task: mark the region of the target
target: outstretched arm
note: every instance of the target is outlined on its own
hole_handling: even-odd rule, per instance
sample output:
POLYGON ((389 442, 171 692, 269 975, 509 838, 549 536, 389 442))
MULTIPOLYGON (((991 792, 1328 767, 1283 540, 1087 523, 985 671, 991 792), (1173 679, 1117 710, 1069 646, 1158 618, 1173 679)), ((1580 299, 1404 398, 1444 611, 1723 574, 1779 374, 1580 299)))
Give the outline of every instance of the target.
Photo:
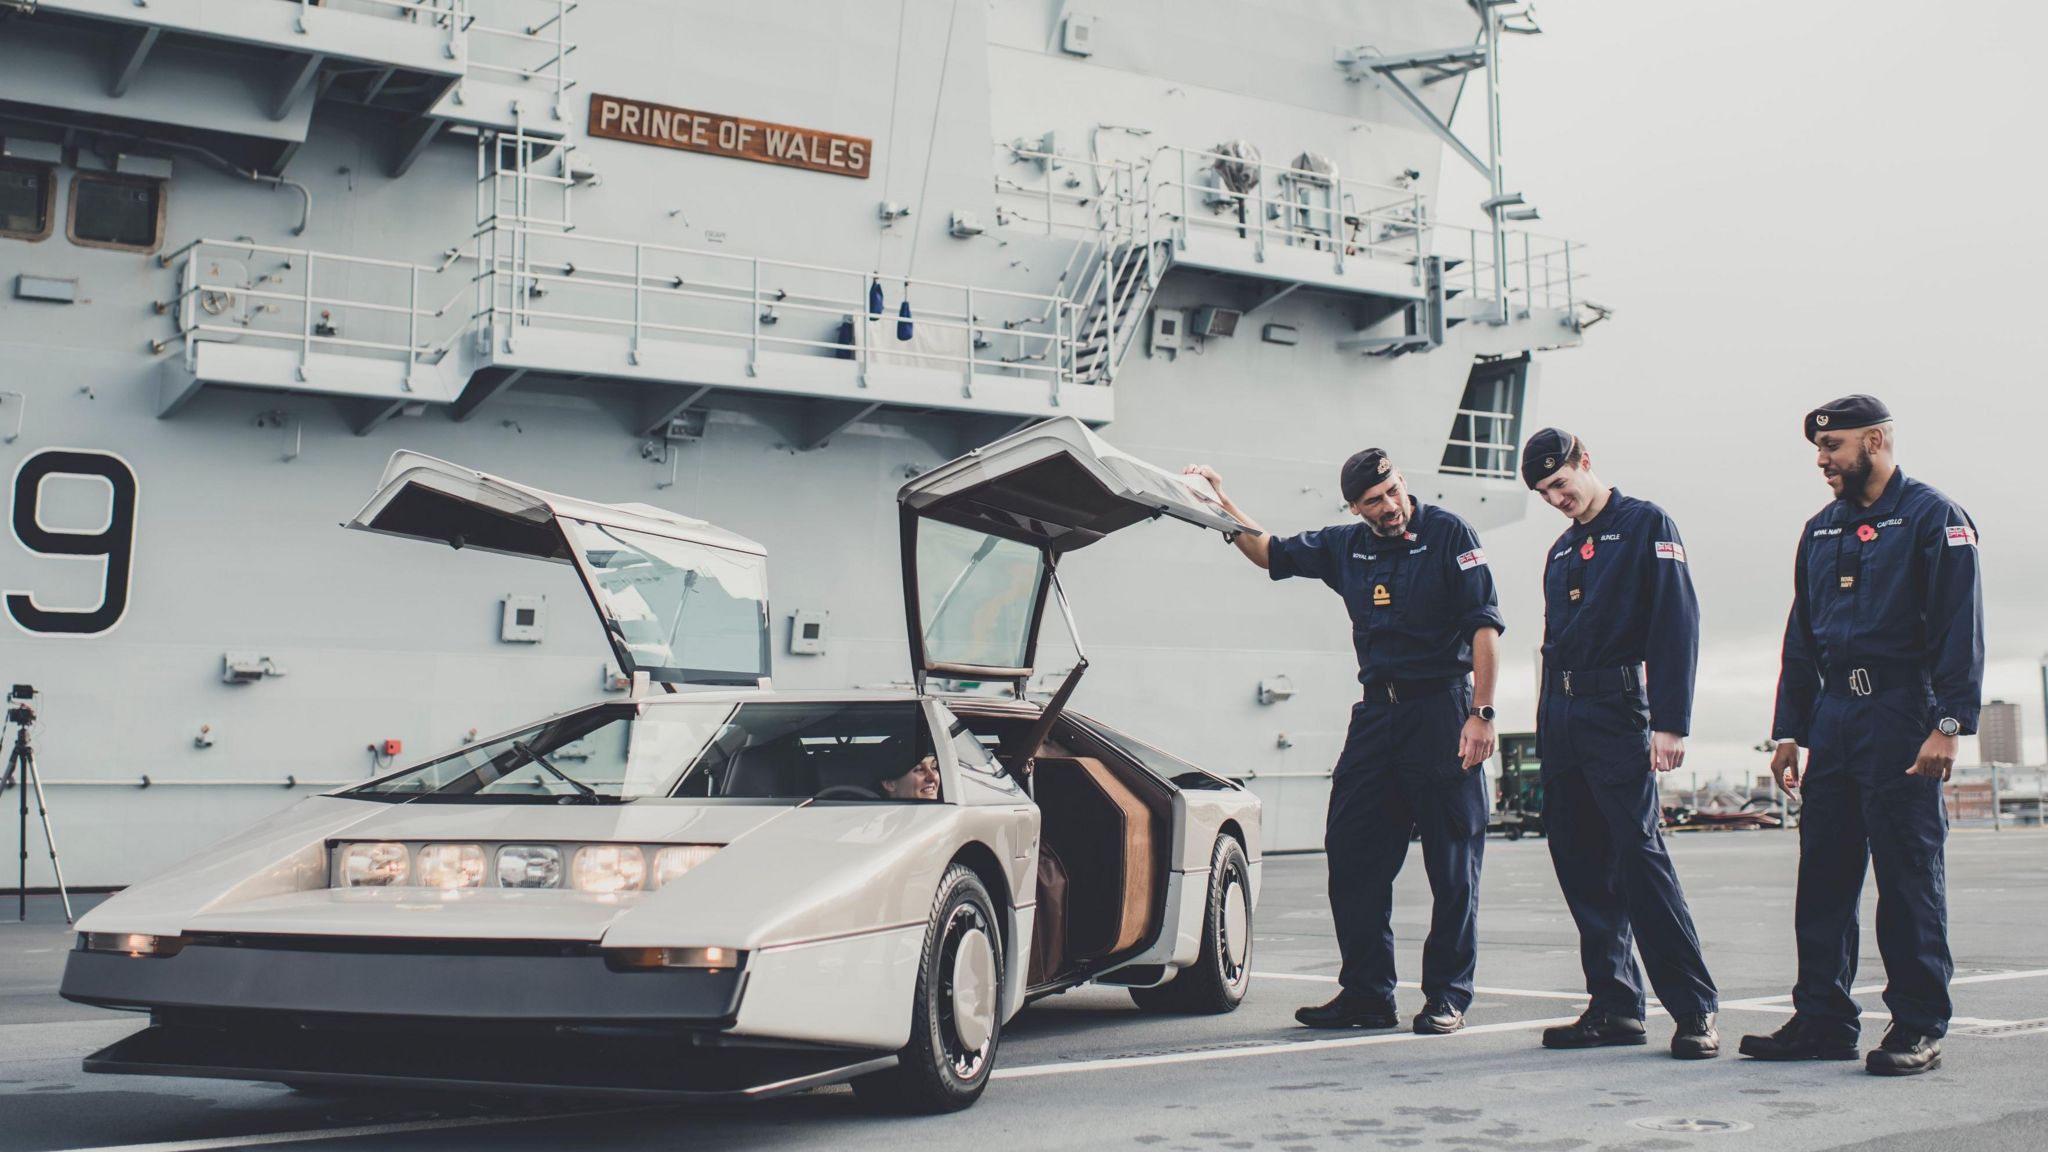
POLYGON ((1225 492, 1220 475, 1211 466, 1199 464, 1184 468, 1184 473, 1203 477, 1214 491, 1221 507, 1247 528, 1233 539, 1238 550, 1261 569, 1270 569, 1270 537, 1257 523, 1237 506, 1225 492))

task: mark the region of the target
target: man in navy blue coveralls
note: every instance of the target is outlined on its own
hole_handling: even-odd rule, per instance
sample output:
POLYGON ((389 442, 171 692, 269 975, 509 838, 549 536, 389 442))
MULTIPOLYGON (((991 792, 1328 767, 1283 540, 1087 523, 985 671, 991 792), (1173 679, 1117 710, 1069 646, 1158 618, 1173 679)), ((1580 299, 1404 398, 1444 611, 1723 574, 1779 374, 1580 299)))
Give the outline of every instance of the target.
POLYGON ((1717 994, 1660 828, 1661 808, 1657 775, 1682 765, 1694 688, 1700 617, 1682 539, 1663 509, 1600 483, 1583 442, 1557 429, 1543 429, 1523 450, 1522 475, 1529 487, 1575 522, 1550 549, 1544 575, 1543 691, 1538 720, 1545 829, 1558 880, 1579 930, 1590 1005, 1575 1023, 1544 1030, 1544 1047, 1574 1048, 1647 1043, 1645 990, 1630 944, 1639 946, 1652 988, 1676 1025, 1670 1052, 1681 1059, 1703 1059, 1718 1055, 1717 994))
POLYGON ((1433 897, 1432 922, 1423 950, 1424 1007, 1411 1024, 1418 1034, 1448 1034, 1461 1029, 1472 998, 1477 955, 1476 912, 1488 806, 1482 765, 1494 752, 1493 708, 1498 636, 1504 629, 1490 568, 1475 530, 1450 511, 1414 500, 1384 451, 1369 448, 1345 461, 1339 483, 1348 508, 1363 521, 1281 537, 1268 535, 1222 494, 1222 479, 1206 465, 1187 469, 1208 478, 1224 507, 1250 528, 1235 540, 1240 551, 1275 578, 1317 578, 1342 596, 1349 614, 1364 698, 1353 706, 1346 740, 1333 774, 1326 829, 1329 893, 1342 963, 1339 994, 1328 1003, 1296 1012, 1302 1025, 1326 1028, 1398 1028, 1394 940, 1391 924, 1392 887, 1417 829, 1433 897))
POLYGON ((1893 1022, 1865 1065, 1872 1074, 1910 1075, 1936 1068, 1952 1008, 1948 986, 1954 970, 1946 933, 1943 784, 1954 764, 1959 736, 1976 732, 1985 658, 1977 533, 1968 513, 1936 489, 1908 477, 1894 464, 1891 414, 1875 398, 1854 394, 1808 413, 1805 430, 1836 499, 1805 524, 1796 557, 1794 602, 1786 628, 1774 724, 1773 771, 1782 787, 1803 793, 1795 918, 1798 961, 1793 1017, 1774 1035, 1744 1037, 1741 1052, 1762 1059, 1855 1059, 1861 1008, 1851 994, 1858 958, 1858 909, 1867 861, 1876 866, 1878 944, 1888 978, 1884 998, 1893 1022), (1799 745, 1811 751, 1803 774, 1799 745))

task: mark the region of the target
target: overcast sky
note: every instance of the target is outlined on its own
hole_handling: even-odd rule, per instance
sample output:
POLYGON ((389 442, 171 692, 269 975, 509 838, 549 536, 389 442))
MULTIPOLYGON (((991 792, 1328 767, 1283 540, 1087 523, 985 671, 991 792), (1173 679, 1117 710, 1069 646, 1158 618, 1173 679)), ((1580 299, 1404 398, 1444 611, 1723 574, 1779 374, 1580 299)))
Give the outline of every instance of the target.
MULTIPOLYGON (((1705 616, 1693 762, 1718 768, 1764 763, 1741 750, 1766 736, 1797 533, 1829 496, 1799 427, 1806 410, 1841 393, 1870 392, 1885 400, 1899 421, 1901 466, 1961 502, 1980 526, 1987 589, 1987 697, 2021 701, 2030 762, 2044 759, 2040 660, 2048 648, 2048 543, 2039 439, 2048 417, 2039 331, 2048 317, 2040 107, 2048 94, 2036 53, 2048 36, 2048 6, 2021 0, 1978 0, 1936 8, 1893 0, 1734 0, 1683 6, 1628 0, 1558 0, 1538 6, 1544 35, 1507 42, 1502 71, 1507 185, 1541 208, 1544 229, 1587 243, 1585 296, 1615 309, 1614 319, 1589 331, 1584 348, 1550 354, 1529 429, 1555 423, 1583 437, 1604 480, 1667 507, 1685 534, 1705 616)), ((1488 534, 1489 552, 1518 564, 1499 573, 1509 620, 1536 621, 1541 611, 1534 558, 1565 526, 1556 512, 1534 503, 1525 522, 1488 534)), ((1474 86, 1463 105, 1461 132, 1484 141, 1483 105, 1474 86)), ((1476 173, 1458 166, 1466 181, 1446 184, 1446 206, 1485 195, 1476 173)))

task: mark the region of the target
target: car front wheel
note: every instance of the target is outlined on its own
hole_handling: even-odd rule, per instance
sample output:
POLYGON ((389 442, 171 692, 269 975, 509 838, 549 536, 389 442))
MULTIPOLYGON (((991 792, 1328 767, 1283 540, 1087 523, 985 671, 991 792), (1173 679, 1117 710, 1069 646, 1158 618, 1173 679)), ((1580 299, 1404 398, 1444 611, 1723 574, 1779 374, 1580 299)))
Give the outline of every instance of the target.
POLYGON ((940 882, 927 932, 913 1003, 910 1041, 899 1053, 896 1067, 855 1079, 852 1086, 863 1102, 885 1111, 930 1114, 956 1111, 973 1104, 985 1088, 1000 1040, 1003 961, 993 899, 974 872, 958 864, 951 866, 940 882))
POLYGON ((1249 987, 1252 940, 1252 915, 1249 864, 1236 838, 1220 835, 1213 850, 1207 903, 1198 956, 1193 964, 1180 970, 1170 982, 1153 988, 1131 988, 1131 996, 1139 1008, 1150 1011, 1196 1014, 1218 1014, 1232 1011, 1241 1003, 1249 987))

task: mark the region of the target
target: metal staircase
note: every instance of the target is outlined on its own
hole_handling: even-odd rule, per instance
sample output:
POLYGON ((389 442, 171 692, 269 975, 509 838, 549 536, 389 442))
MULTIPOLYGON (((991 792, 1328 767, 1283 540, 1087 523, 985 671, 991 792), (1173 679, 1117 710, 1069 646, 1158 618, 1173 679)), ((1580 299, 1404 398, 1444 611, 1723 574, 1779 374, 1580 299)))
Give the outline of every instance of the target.
POLYGON ((1086 304, 1071 351, 1070 368, 1072 379, 1079 384, 1107 384, 1113 382, 1118 365, 1131 346, 1158 283, 1157 271, 1171 256, 1166 244, 1137 240, 1126 240, 1106 247, 1103 258, 1095 263, 1090 281, 1076 300, 1086 304))

